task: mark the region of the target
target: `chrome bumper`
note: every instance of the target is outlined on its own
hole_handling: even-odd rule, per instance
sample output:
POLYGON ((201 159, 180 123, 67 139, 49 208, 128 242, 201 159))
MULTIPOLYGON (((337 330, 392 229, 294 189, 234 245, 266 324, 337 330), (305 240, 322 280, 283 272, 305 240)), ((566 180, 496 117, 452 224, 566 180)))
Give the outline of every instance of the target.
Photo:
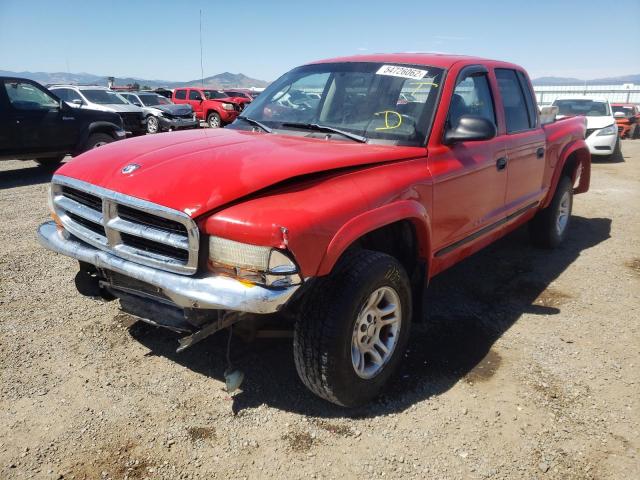
POLYGON ((184 308, 218 309, 261 314, 273 313, 281 309, 299 287, 298 285, 280 289, 269 289, 259 286, 242 283, 232 278, 221 276, 189 277, 158 270, 123 259, 93 247, 72 237, 68 232, 59 229, 52 220, 41 225, 38 229, 38 240, 46 248, 106 270, 110 270, 157 287, 178 306, 184 308))

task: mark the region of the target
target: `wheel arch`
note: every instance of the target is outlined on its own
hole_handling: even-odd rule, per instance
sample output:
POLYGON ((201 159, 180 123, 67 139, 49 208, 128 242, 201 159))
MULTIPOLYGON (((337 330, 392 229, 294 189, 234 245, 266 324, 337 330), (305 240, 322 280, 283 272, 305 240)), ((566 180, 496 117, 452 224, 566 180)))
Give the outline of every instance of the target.
POLYGON ((569 143, 561 152, 559 161, 555 168, 549 192, 542 206, 543 208, 549 205, 561 177, 566 175, 571 179, 574 186, 574 194, 583 193, 588 191, 590 182, 591 162, 591 155, 585 140, 579 140, 569 143), (578 185, 575 184, 578 179, 578 185))
POLYGON ((423 205, 413 200, 401 200, 396 202, 368 211, 353 218, 344 224, 336 233, 330 242, 320 263, 317 273, 320 276, 329 274, 342 255, 350 248, 362 247, 390 254, 398 259, 405 267, 411 277, 412 265, 408 264, 410 257, 413 261, 421 260, 428 265, 430 246, 430 223, 428 213, 423 205), (385 243, 385 234, 391 234, 385 243))
POLYGON ((107 134, 111 136, 116 139, 114 132, 120 129, 117 125, 110 122, 104 121, 97 121, 89 124, 80 137, 76 145, 74 154, 81 153, 90 135, 96 133, 102 133, 107 134))

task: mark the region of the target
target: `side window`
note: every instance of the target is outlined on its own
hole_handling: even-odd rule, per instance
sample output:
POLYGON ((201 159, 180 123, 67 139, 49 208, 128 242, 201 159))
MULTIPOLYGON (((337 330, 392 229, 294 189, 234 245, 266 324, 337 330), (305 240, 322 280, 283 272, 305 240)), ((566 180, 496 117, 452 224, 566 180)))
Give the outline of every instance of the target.
POLYGON ((176 90, 175 93, 175 98, 178 99, 182 100, 186 99, 186 90, 176 90))
POLYGON ((453 94, 449 110, 448 122, 451 127, 455 127, 463 115, 469 115, 480 116, 490 120, 496 124, 496 119, 492 96, 487 76, 485 73, 475 73, 461 79, 457 84, 453 94))
POLYGON ((75 100, 79 100, 84 103, 84 102, 81 96, 75 91, 71 89, 64 89, 66 93, 66 97, 68 98, 64 99, 69 102, 73 102, 75 100))
POLYGON ((4 85, 8 98, 13 108, 20 110, 44 110, 58 107, 58 101, 43 90, 30 83, 18 81, 5 80, 4 85))
POLYGON ((524 95, 520 83, 514 70, 506 69, 496 69, 495 71, 498 82, 499 90, 503 101, 507 133, 514 133, 530 129, 530 119, 524 95))
POLYGON ((189 93, 189 100, 194 100, 198 101, 202 99, 202 97, 200 93, 196 90, 190 90, 189 93))
POLYGON ((66 102, 70 101, 69 96, 68 94, 69 90, 62 88, 61 89, 57 89, 51 90, 56 96, 66 102))
POLYGON ((524 93, 528 112, 529 120, 529 124, 530 128, 536 128, 538 115, 537 114, 537 108, 535 98, 532 93, 530 88, 529 83, 525 75, 521 71, 517 71, 517 75, 520 82, 521 87, 524 93))

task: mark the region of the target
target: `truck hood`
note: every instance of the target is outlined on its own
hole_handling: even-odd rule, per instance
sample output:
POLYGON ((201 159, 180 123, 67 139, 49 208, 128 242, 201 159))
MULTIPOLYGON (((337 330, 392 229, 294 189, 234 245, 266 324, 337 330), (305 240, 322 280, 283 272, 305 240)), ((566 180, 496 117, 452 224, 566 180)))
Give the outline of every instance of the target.
POLYGON ((288 179, 331 170, 420 157, 426 155, 426 148, 368 144, 226 129, 204 129, 144 136, 112 143, 80 155, 60 168, 56 173, 184 212, 192 217, 196 217, 250 194, 288 179), (122 169, 131 163, 139 166, 132 173, 123 174, 122 169))

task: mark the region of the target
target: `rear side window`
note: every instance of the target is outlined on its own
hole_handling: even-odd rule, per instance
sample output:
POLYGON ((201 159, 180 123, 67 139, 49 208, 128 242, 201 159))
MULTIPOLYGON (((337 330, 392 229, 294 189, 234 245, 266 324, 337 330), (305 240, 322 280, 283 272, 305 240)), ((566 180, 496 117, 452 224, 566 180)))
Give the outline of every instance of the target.
POLYGON ((175 98, 183 100, 186 99, 186 90, 176 90, 175 93, 175 98))
POLYGON ((515 71, 508 69, 496 69, 495 72, 498 83, 500 93, 503 103, 505 115, 507 133, 514 133, 530 129, 530 119, 523 91, 515 71))
POLYGON ((190 90, 189 93, 189 100, 201 100, 202 98, 201 94, 198 91, 194 90, 190 90))
POLYGON ((522 71, 516 71, 517 75, 520 82, 521 87, 524 93, 528 112, 529 120, 529 125, 531 129, 537 127, 537 109, 535 101, 528 82, 526 77, 522 71))

